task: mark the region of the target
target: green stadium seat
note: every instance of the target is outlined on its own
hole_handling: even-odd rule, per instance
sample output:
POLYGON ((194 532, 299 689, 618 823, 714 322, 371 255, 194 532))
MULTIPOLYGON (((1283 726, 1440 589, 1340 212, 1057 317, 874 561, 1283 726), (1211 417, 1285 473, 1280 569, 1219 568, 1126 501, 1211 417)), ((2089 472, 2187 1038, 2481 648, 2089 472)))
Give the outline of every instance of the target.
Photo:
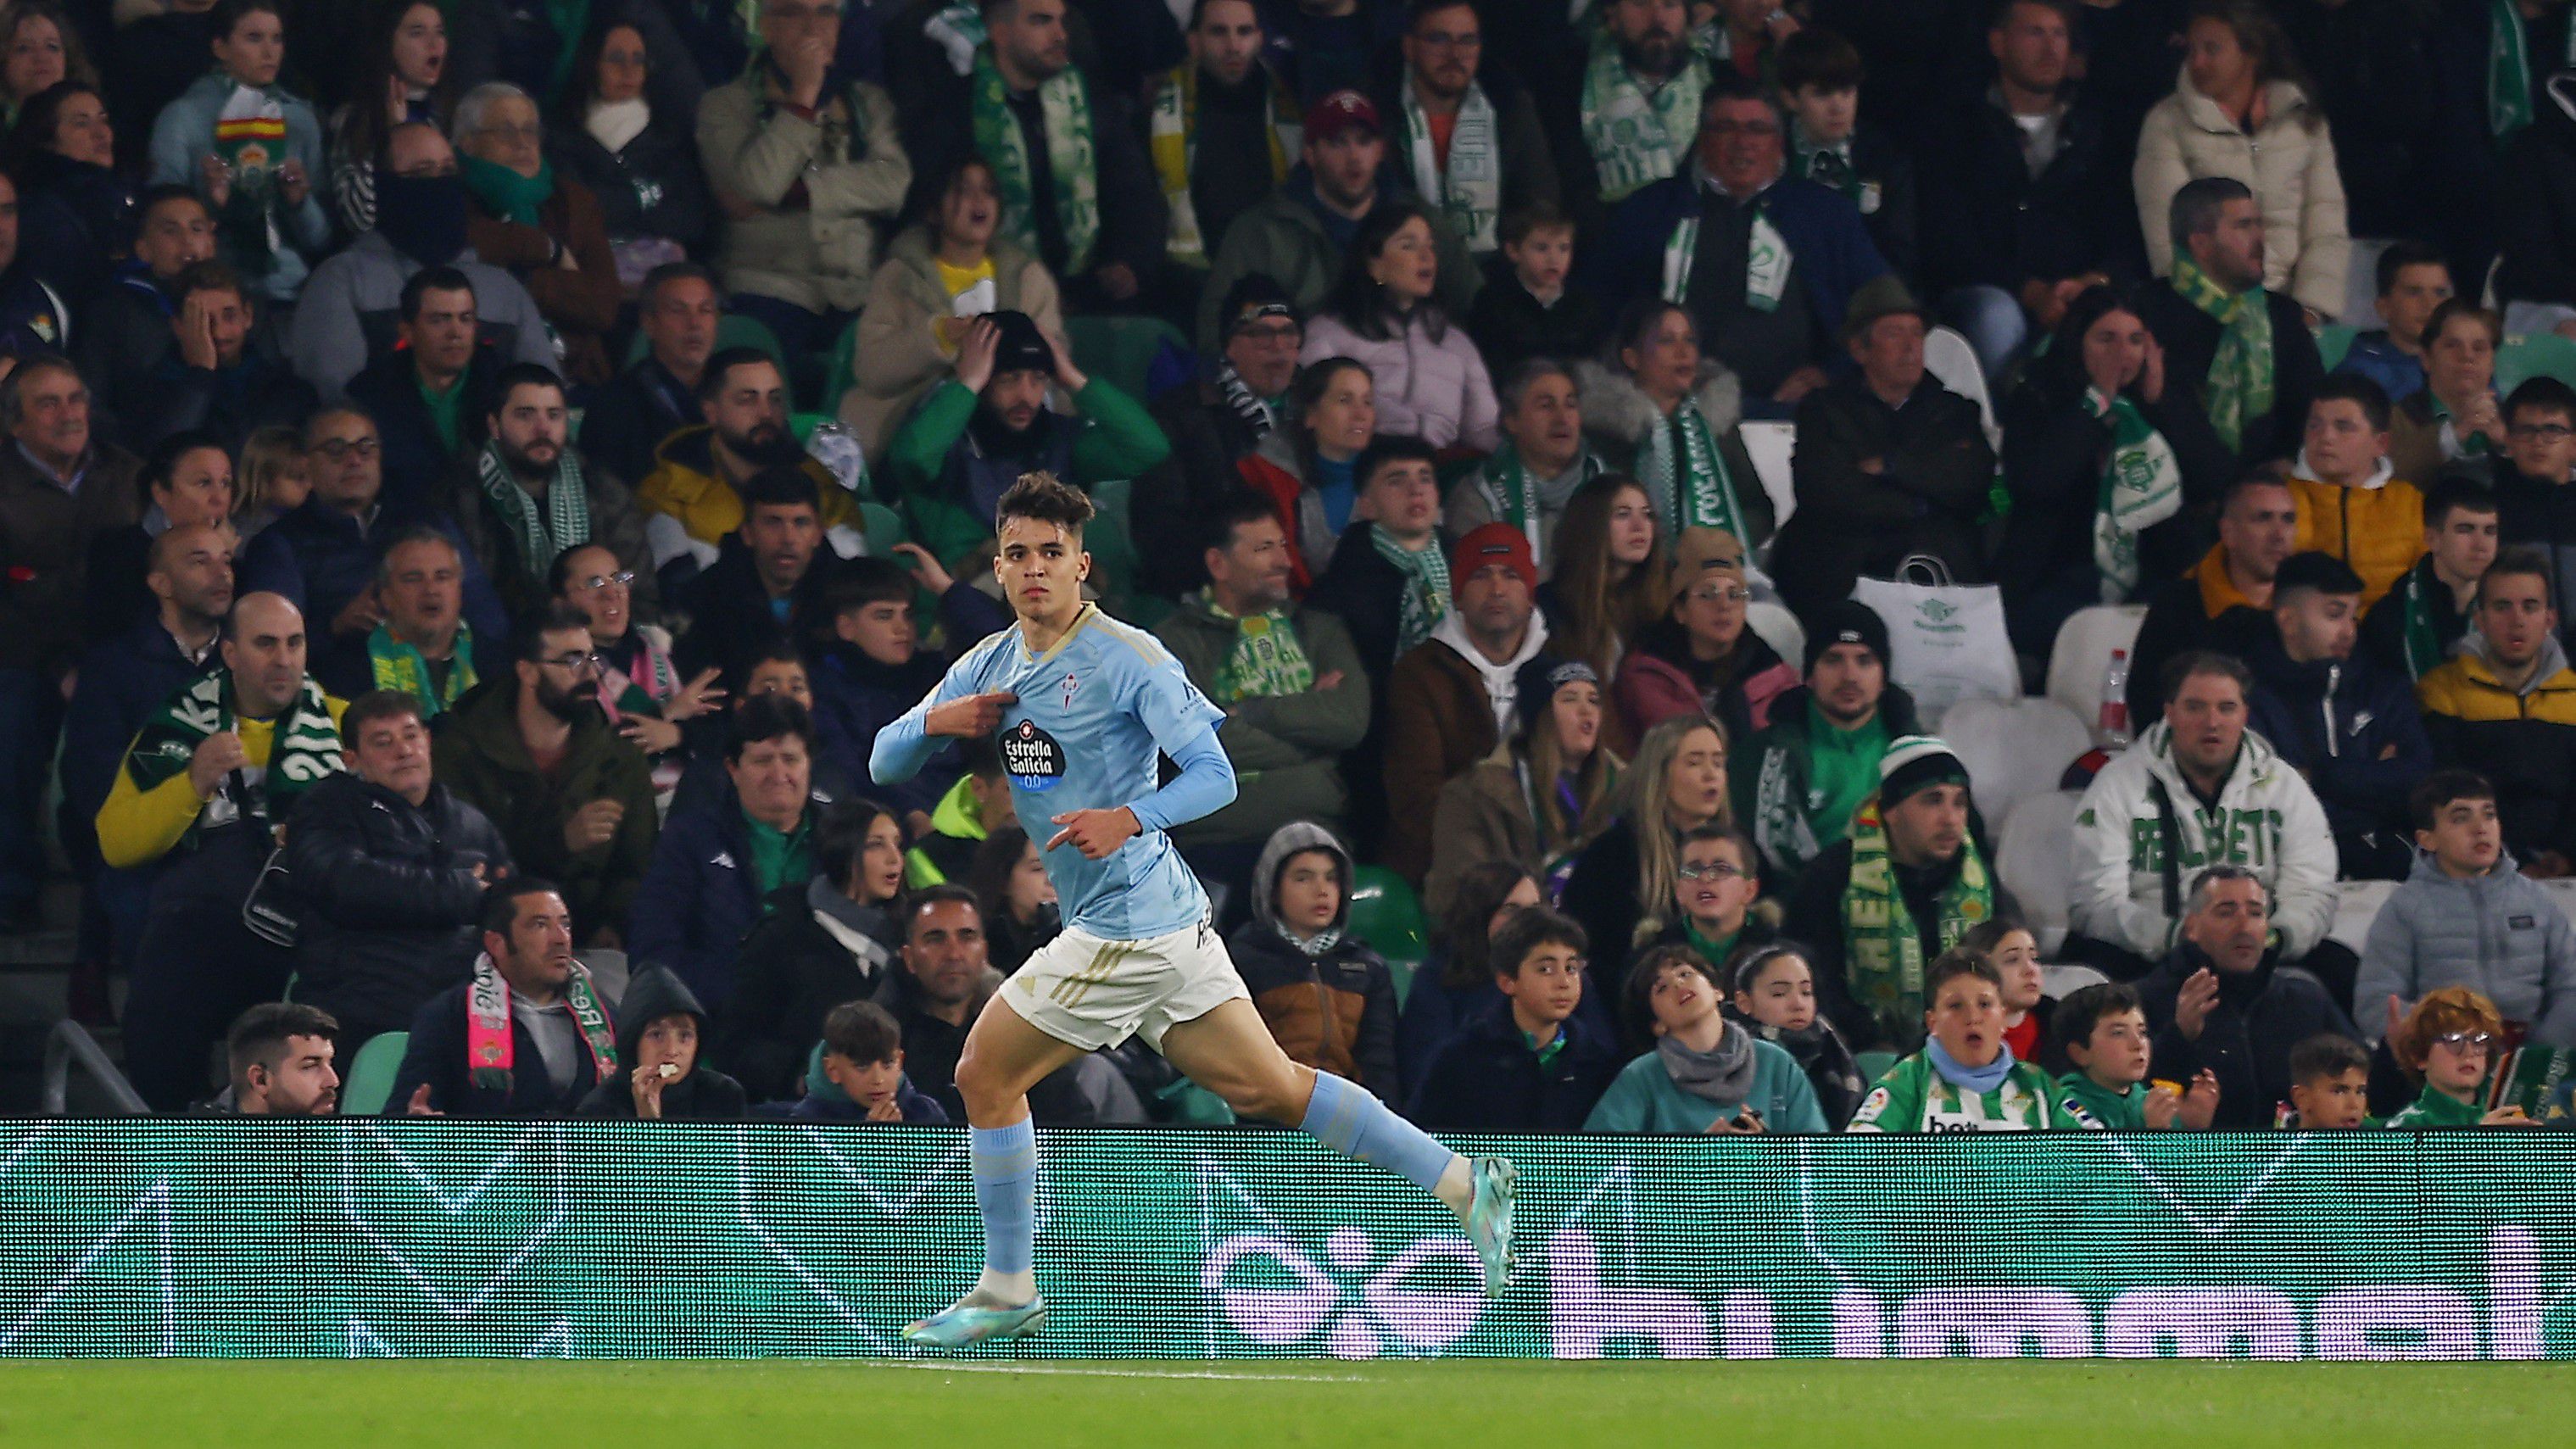
MULTIPOLYGON (((787 367, 783 346, 765 324, 749 316, 729 314, 720 319, 715 345, 718 350, 736 347, 752 347, 762 351, 778 363, 783 373, 787 367)), ((649 349, 649 341, 639 329, 628 351, 626 365, 631 366, 645 357, 649 349)))
POLYGON ((1389 961, 1400 959, 1418 962, 1427 956, 1427 926, 1415 891, 1398 874, 1382 866, 1362 865, 1356 868, 1350 907, 1349 931, 1389 961))
POLYGON ((385 1032, 372 1037, 361 1046, 349 1064, 341 1092, 341 1114, 351 1116, 370 1116, 382 1113, 389 1101, 408 1043, 408 1032, 385 1032))
POLYGON ((1855 1064, 1857 1072, 1866 1083, 1874 1083, 1895 1065, 1900 1058, 1896 1053, 1884 1051, 1866 1051, 1855 1054, 1855 1064))
POLYGON ((1225 1126, 1235 1124, 1238 1119, 1224 1100, 1212 1092, 1184 1078, 1159 1092, 1160 1120, 1170 1125, 1189 1126, 1225 1126))
POLYGON ((1391 958, 1386 961, 1392 979, 1395 999, 1400 1003, 1408 1001, 1412 979, 1424 965, 1423 960, 1408 958, 1391 958))
POLYGON ((1114 317, 1072 317, 1066 319, 1066 340, 1072 349, 1076 366, 1084 373, 1101 377, 1141 404, 1146 400, 1148 375, 1152 361, 1167 342, 1186 351, 1189 341, 1169 323, 1155 318, 1114 317))
POLYGON ((2324 367, 2330 371, 2338 366, 2348 352, 2358 334, 2359 329, 2350 325, 2328 324, 2315 329, 2314 336, 2324 367))
POLYGON ((2535 376, 2548 376, 2576 387, 2576 342, 2553 332, 2508 336, 2496 355, 2495 386, 2499 395, 2509 395, 2515 387, 2535 376))
POLYGON ((1110 605, 1111 611, 1143 628, 1152 628, 1151 622, 1134 619, 1127 606, 1138 561, 1129 522, 1133 480, 1116 479, 1099 482, 1090 492, 1098 514, 1084 540, 1093 560, 1092 585, 1110 605))

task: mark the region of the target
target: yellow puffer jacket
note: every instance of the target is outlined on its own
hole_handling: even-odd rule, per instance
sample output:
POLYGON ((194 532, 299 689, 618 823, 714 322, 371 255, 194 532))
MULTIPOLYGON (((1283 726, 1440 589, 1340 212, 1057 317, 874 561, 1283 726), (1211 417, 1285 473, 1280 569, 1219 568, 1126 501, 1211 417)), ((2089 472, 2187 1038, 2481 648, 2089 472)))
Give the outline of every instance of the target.
POLYGON ((2362 609, 2367 610, 2389 591, 2423 555, 2424 499, 2414 484, 2390 478, 2385 464, 2369 483, 2343 487, 2300 475, 2290 482, 2297 509, 2296 550, 2327 552, 2345 561, 2363 581, 2362 609))

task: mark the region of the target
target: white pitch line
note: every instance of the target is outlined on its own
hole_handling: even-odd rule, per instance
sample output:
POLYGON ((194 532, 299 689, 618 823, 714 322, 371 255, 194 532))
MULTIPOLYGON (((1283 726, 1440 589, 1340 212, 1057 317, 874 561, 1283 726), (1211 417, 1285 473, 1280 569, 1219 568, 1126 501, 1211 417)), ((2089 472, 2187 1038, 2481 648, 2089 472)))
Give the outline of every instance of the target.
POLYGON ((1360 1383, 1369 1381, 1365 1376, 1352 1374, 1304 1374, 1239 1372, 1214 1369, 1177 1369, 1073 1365, 1060 1363, 877 1359, 860 1361, 870 1366, 948 1372, 1187 1380, 1213 1380, 1251 1382, 1360 1383))

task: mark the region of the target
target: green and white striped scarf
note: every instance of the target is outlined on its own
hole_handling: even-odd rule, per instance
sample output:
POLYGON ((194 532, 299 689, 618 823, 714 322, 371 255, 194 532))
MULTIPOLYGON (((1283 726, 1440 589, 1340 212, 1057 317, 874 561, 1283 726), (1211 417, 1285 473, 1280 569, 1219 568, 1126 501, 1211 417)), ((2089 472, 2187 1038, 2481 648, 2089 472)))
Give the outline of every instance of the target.
POLYGON ((1667 419, 1652 428, 1640 443, 1634 471, 1648 493, 1667 538, 1677 537, 1680 530, 1693 527, 1721 527, 1748 546, 1752 545, 1731 473, 1707 419, 1694 398, 1685 396, 1667 419))
MULTIPOLYGON (((1860 1005, 1872 1013, 1885 1038, 1910 1045, 1922 1041, 1926 960, 1916 923, 1897 881, 1879 798, 1875 793, 1855 813, 1850 837, 1853 849, 1849 882, 1841 903, 1848 977, 1860 1005)), ((1938 941, 1945 950, 1973 927, 1993 917, 1995 906, 1992 880, 1972 837, 1963 841, 1958 873, 1939 899, 1938 941)))
POLYGON ((1593 39, 1580 95, 1580 130, 1599 173, 1599 197, 1605 204, 1615 203, 1644 186, 1670 176, 1683 164, 1697 135, 1700 103, 1709 76, 1703 57, 1687 54, 1679 71, 1650 96, 1624 66, 1617 43, 1604 32, 1593 39))
POLYGON ((2177 514, 2182 501, 2182 481, 2177 458, 2167 441, 2149 424, 2135 403, 2122 395, 2105 396, 2098 388, 2087 386, 2083 401, 2088 411, 2112 429, 2108 459, 2098 486, 2093 555, 2103 578, 2102 601, 2115 604, 2127 602, 2141 581, 2137 538, 2146 529, 2177 514))
MULTIPOLYGON (((1055 211, 1064 235, 1066 254, 1063 275, 1088 273, 1100 228, 1092 107, 1080 72, 1070 66, 1039 85, 1038 98, 1045 125, 1055 211)), ((972 130, 978 153, 994 167, 1002 204, 1001 232, 1033 254, 1040 251, 1035 223, 1032 173, 1023 134, 1008 102, 1008 88, 996 68, 989 43, 975 52, 970 103, 972 130)))
POLYGON ((2258 285, 2231 295, 2186 256, 2176 256, 2171 282, 2176 294, 2221 324, 2222 333, 2207 375, 2208 416, 2218 436, 2231 450, 2241 450, 2244 428, 2250 420, 2270 414, 2274 403, 2274 356, 2272 327, 2264 288, 2258 285))
POLYGON ((582 471, 575 452, 567 447, 560 456, 542 509, 516 479, 501 455, 498 439, 486 442, 477 459, 479 483, 486 498, 493 504, 516 543, 523 567, 531 578, 543 582, 562 550, 590 542, 593 528, 582 471))
MULTIPOLYGON (((1532 554, 1544 571, 1547 552, 1542 537, 1542 524, 1546 506, 1562 506, 1566 499, 1541 499, 1537 480, 1532 477, 1513 444, 1507 442, 1474 474, 1474 486, 1490 517, 1521 530, 1531 545, 1532 554)), ((1572 471, 1575 482, 1566 489, 1567 496, 1603 471, 1601 461, 1587 448, 1582 449, 1572 471)))
POLYGON ((1418 550, 1409 550, 1382 527, 1372 523, 1369 532, 1373 548, 1405 576, 1399 620, 1398 657, 1426 640, 1450 608, 1451 580, 1448 561, 1436 538, 1418 550))
POLYGON ((1501 158, 1497 112, 1481 87, 1471 83, 1456 113, 1445 170, 1438 159, 1428 119, 1408 70, 1400 88, 1406 147, 1404 152, 1416 192, 1445 216, 1473 254, 1488 254, 1499 246, 1497 228, 1502 202, 1501 158))
MULTIPOLYGON (((193 849, 202 828, 230 825, 252 816, 270 824, 284 819, 301 792, 346 768, 340 736, 321 686, 307 675, 295 699, 276 723, 268 762, 262 770, 245 769, 220 784, 174 850, 193 849)), ((233 674, 228 668, 199 678, 171 697, 145 721, 128 750, 124 768, 139 793, 147 793, 189 768, 197 746, 213 735, 235 730, 238 717, 233 674)))

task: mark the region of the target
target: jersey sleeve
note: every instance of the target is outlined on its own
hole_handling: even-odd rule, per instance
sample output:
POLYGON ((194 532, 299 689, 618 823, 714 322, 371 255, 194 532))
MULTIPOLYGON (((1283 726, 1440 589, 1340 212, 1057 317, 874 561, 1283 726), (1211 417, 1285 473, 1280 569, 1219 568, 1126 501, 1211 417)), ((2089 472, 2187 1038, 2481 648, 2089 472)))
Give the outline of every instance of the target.
POLYGON ((958 659, 928 696, 879 731, 870 752, 870 776, 879 785, 897 785, 913 778, 938 750, 940 742, 931 738, 926 729, 927 714, 938 706, 979 692, 992 652, 989 641, 958 659))
POLYGON ((1918 1130, 1922 1111, 1922 1094, 1919 1074, 1908 1070, 1912 1059, 1896 1063, 1873 1087, 1844 1131, 1852 1133, 1906 1133, 1918 1130))
POLYGON ((1178 660, 1149 636, 1138 636, 1128 691, 1129 705, 1151 733, 1159 749, 1178 760, 1187 746, 1224 721, 1226 714, 1190 682, 1178 660))

